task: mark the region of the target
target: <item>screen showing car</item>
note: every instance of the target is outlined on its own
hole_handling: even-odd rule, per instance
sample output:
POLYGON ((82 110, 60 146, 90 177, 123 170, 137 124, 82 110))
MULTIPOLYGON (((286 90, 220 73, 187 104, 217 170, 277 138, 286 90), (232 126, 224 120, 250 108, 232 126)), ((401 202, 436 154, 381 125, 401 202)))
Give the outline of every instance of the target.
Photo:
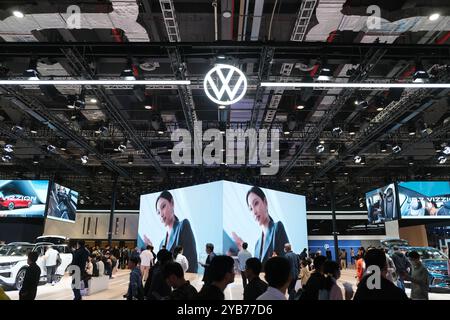
POLYGON ((392 183, 384 187, 376 189, 366 193, 366 203, 368 210, 368 219, 370 223, 378 223, 395 220, 399 218, 397 207, 397 199, 395 184, 392 183))
POLYGON ((413 219, 417 218, 424 219, 435 219, 450 218, 450 182, 442 181, 411 181, 409 182, 400 182, 398 185, 398 193, 401 216, 402 219, 413 219))
POLYGON ((49 180, 0 180, 0 217, 3 218, 7 217, 20 218, 43 218, 45 215, 45 211, 48 192, 49 180))
POLYGON ((47 218, 70 222, 74 223, 76 218, 76 213, 78 201, 78 192, 71 189, 63 186, 57 183, 53 183, 51 188, 47 213, 47 218))

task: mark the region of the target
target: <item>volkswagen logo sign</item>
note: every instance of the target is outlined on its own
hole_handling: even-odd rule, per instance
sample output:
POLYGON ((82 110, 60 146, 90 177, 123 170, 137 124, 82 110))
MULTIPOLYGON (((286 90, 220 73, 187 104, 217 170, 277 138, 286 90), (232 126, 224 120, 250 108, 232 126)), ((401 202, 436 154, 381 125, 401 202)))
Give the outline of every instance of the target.
POLYGON ((207 73, 204 80, 204 90, 209 99, 214 102, 221 105, 231 105, 241 100, 246 93, 247 87, 247 79, 241 70, 231 65, 218 64, 207 73))

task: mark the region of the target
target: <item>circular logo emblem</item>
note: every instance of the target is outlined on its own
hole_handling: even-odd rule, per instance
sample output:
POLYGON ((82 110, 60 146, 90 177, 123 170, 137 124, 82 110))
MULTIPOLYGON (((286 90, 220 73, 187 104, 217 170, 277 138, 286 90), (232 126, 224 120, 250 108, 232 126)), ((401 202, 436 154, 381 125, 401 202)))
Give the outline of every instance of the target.
POLYGON ((247 79, 241 70, 233 66, 230 65, 218 64, 206 74, 203 85, 204 85, 204 90, 209 99, 214 102, 221 105, 231 105, 241 100, 246 93, 247 87, 247 79))

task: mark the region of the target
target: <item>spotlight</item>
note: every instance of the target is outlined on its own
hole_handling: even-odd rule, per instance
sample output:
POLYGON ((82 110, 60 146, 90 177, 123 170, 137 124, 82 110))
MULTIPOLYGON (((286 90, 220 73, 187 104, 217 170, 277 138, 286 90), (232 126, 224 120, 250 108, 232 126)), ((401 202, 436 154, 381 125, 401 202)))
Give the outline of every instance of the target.
POLYGON ((446 144, 445 144, 442 151, 445 155, 450 155, 450 146, 446 144))
POLYGON ((436 21, 438 18, 439 20, 440 14, 438 13, 434 13, 430 15, 429 18, 430 21, 436 21))
POLYGON ((317 79, 319 81, 330 81, 333 77, 333 75, 331 71, 328 67, 323 67, 320 71, 318 76, 317 79))
POLYGON ((94 104, 97 103, 97 99, 93 98, 91 98, 90 101, 90 103, 94 104))
POLYGON ((125 80, 129 81, 133 81, 136 80, 136 79, 133 72, 132 68, 128 68, 123 70, 120 76, 122 78, 125 80))
POLYGON ((337 126, 333 128, 332 131, 332 135, 335 137, 339 137, 343 132, 343 130, 338 126, 337 126))
POLYGON ((330 144, 330 151, 331 153, 335 153, 337 148, 336 149, 336 145, 334 144, 330 144))
POLYGON ((218 109, 222 109, 220 110, 226 109, 226 106, 222 105, 218 106, 218 109))
POLYGON ((418 71, 416 71, 413 75, 413 83, 425 83, 429 82, 429 75, 426 71, 420 70, 418 71))
POLYGON ((31 126, 30 129, 30 133, 33 134, 37 134, 37 128, 33 126, 31 126))
POLYGON ((363 100, 361 101, 355 101, 355 105, 356 104, 358 108, 363 109, 363 110, 368 108, 368 106, 369 106, 367 101, 363 100))
POLYGON ((40 159, 41 158, 37 155, 36 155, 34 156, 33 157, 33 164, 38 164, 40 159))
POLYGON ((83 165, 87 164, 87 163, 89 159, 87 155, 83 155, 81 158, 81 161, 83 165))
POLYGON ((127 142, 124 142, 122 143, 118 146, 117 151, 123 152, 125 151, 127 147, 126 146, 127 142))
POLYGON ((217 59, 224 60, 226 59, 226 56, 222 54, 218 54, 220 55, 217 55, 217 59))
POLYGON ((402 151, 402 149, 400 145, 393 145, 392 148, 393 153, 398 153, 402 151))
POLYGON ((49 151, 50 153, 55 151, 56 147, 54 145, 50 144, 49 144, 46 149, 47 149, 48 153, 49 151))
POLYGON ((439 164, 445 164, 447 160, 447 157, 443 155, 442 155, 437 158, 439 159, 437 159, 439 164))
POLYGON ((68 96, 67 101, 67 108, 72 109, 84 109, 85 107, 85 102, 84 98, 82 94, 78 95, 72 95, 68 96))
POLYGON ((321 163, 321 161, 319 157, 316 157, 315 159, 315 163, 316 165, 320 165, 321 163))
POLYGON ((23 74, 26 79, 27 77, 27 80, 39 80, 39 73, 37 69, 37 61, 35 58, 31 58, 27 69, 25 70, 23 74))
POLYGON ((355 164, 360 164, 362 160, 361 156, 358 155, 353 158, 355 164))
POLYGON ((13 147, 14 149, 13 145, 9 144, 6 144, 4 147, 4 151, 10 153, 14 152, 13 147))
MULTIPOLYGON (((24 14, 20 11, 16 10, 14 12, 13 10, 13 15, 18 18, 24 18, 24 14)), ((430 19, 431 21, 431 18, 430 19)))
POLYGON ((158 131, 158 134, 163 135, 164 133, 164 131, 158 131))
POLYGON ((39 74, 37 70, 36 69, 28 68, 30 69, 26 69, 23 75, 28 79, 26 80, 39 80, 39 74))
POLYGON ((128 164, 131 164, 129 165, 133 164, 134 159, 133 156, 134 155, 129 155, 128 158, 128 164))
POLYGON ((298 105, 296 107, 297 110, 302 110, 306 107, 302 104, 298 105))
POLYGON ((145 105, 144 108, 148 110, 152 110, 152 106, 150 105, 145 105))
POLYGON ((223 12, 222 15, 224 18, 230 18, 232 15, 231 11, 227 10, 223 12))
POLYGON ((408 127, 408 133, 411 137, 412 136, 416 134, 416 127, 414 125, 410 124, 408 127))
POLYGON ((356 130, 355 126, 350 126, 349 129, 349 135, 354 135, 356 134, 356 130))
POLYGON ((108 131, 108 127, 104 125, 101 125, 95 132, 95 133, 100 134, 104 134, 108 131))
POLYGON ((320 144, 316 146, 316 152, 318 153, 322 153, 325 149, 325 148, 323 144, 320 144))
POLYGON ((379 112, 383 111, 385 109, 382 107, 378 107, 376 110, 379 112))
POLYGON ((387 150, 388 148, 386 143, 380 143, 380 151, 383 153, 387 152, 387 150))
POLYGON ((13 158, 9 155, 2 155, 2 161, 5 162, 10 162, 12 159, 13 158))

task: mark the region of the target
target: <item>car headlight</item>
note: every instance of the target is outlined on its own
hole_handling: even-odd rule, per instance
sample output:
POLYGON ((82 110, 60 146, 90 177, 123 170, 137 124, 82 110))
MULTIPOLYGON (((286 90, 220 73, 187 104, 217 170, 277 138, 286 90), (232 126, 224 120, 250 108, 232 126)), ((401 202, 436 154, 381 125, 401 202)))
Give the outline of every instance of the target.
POLYGON ((445 279, 446 278, 437 277, 439 278, 434 278, 432 282, 432 285, 437 286, 442 285, 446 285, 447 283, 445 279))
POLYGON ((15 266, 18 262, 18 261, 16 262, 12 262, 0 263, 0 270, 6 270, 10 269, 15 266))

